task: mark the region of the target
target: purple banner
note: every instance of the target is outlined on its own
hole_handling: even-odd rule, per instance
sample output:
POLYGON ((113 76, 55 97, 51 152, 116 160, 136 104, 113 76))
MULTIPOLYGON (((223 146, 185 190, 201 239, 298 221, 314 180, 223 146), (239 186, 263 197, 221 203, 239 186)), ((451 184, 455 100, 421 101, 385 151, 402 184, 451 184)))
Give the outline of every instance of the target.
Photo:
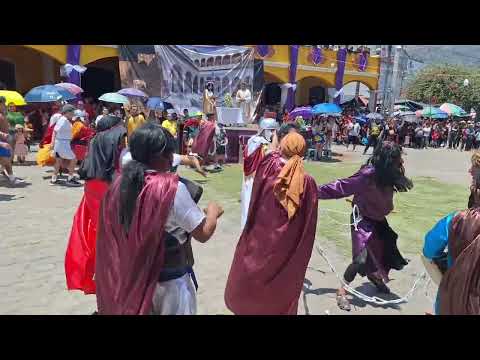
POLYGON ((268 55, 270 49, 270 45, 256 45, 256 49, 258 54, 262 57, 264 57, 268 55))
POLYGON ((359 56, 358 64, 359 68, 358 66, 359 71, 363 71, 362 72, 366 71, 366 69, 368 62, 368 57, 365 51, 362 51, 359 56))
MULTIPOLYGON (((73 65, 79 65, 80 63, 80 55, 81 45, 68 45, 67 48, 67 63, 73 65)), ((81 81, 80 74, 75 70, 73 68, 68 77, 68 82, 72 83, 76 85, 81 86, 81 81)))
MULTIPOLYGON (((289 83, 294 84, 296 83, 296 76, 298 61, 299 45, 292 45, 288 48, 290 48, 290 56, 289 79, 289 83)), ((288 90, 286 102, 285 107, 289 112, 294 109, 295 105, 295 91, 293 88, 289 88, 288 90)))
MULTIPOLYGON (((346 48, 342 48, 338 50, 337 55, 337 69, 335 83, 336 90, 339 91, 343 86, 343 81, 345 69, 346 60, 347 56, 347 50, 346 48)), ((341 95, 340 94, 334 99, 334 103, 339 104, 341 99, 341 95)))
POLYGON ((314 47, 312 50, 311 59, 312 57, 312 62, 316 65, 317 65, 323 62, 323 56, 322 49, 318 47, 314 47))

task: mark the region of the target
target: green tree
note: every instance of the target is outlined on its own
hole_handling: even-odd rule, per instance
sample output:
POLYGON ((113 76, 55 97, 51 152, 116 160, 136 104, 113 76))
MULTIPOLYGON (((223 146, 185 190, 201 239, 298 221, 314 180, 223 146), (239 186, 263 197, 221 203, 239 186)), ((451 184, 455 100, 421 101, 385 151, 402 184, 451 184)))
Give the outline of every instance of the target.
POLYGON ((429 65, 417 73, 408 83, 406 93, 408 98, 417 101, 435 105, 440 105, 446 102, 455 104, 461 107, 468 112, 473 108, 480 111, 480 68, 460 66, 461 65, 429 65), (464 79, 468 79, 470 85, 464 86, 464 79))

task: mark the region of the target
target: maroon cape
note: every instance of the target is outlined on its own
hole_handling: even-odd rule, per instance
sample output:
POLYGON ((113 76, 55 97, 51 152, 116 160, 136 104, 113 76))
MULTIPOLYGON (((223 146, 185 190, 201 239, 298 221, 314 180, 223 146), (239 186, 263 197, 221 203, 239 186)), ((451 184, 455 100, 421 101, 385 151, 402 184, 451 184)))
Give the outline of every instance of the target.
POLYGON ((213 138, 215 134, 215 124, 208 121, 203 123, 200 127, 198 135, 196 136, 192 145, 192 152, 198 154, 204 158, 208 156, 209 149, 213 146, 213 138))
POLYGON ((440 309, 440 315, 480 315, 480 207, 458 213, 452 221, 449 233, 448 246, 449 251, 452 258, 452 265, 443 276, 439 287, 440 309))
POLYGON ((274 195, 273 190, 274 183, 284 164, 279 154, 275 152, 266 156, 260 164, 255 175, 247 222, 238 243, 228 279, 225 294, 225 301, 228 308, 237 315, 277 315, 296 314, 300 295, 306 270, 311 254, 314 242, 317 218, 317 195, 316 184, 312 176, 306 175, 301 207, 289 223, 287 212, 281 205, 274 195))
POLYGON ((68 290, 82 290, 86 294, 95 294, 95 288, 94 278, 95 268, 95 245, 100 206, 102 200, 110 183, 97 179, 85 181, 84 195, 75 215, 71 231, 65 259, 65 270, 67 286, 68 290))
POLYGON ((97 242, 96 271, 95 276, 98 312, 103 315, 147 315, 151 313, 152 299, 164 262, 164 227, 173 203, 178 183, 178 178, 177 174, 157 173, 148 173, 145 178, 145 185, 137 200, 135 213, 128 234, 119 222, 120 191, 119 186, 122 177, 118 178, 107 192, 102 203, 97 233, 97 242))
POLYGON ((247 148, 246 146, 243 150, 243 162, 244 176, 248 176, 252 174, 256 171, 264 156, 263 146, 261 144, 252 154, 248 155, 247 154, 247 148))

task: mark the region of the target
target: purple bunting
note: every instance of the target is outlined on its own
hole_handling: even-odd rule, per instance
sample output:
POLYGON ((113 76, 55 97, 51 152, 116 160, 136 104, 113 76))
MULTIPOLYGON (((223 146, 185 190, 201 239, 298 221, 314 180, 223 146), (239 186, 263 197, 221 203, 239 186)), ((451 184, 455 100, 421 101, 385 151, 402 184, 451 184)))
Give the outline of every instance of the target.
POLYGON ((268 55, 270 49, 270 45, 256 45, 256 49, 258 54, 262 57, 264 57, 268 55))
POLYGON ((318 47, 314 47, 312 50, 311 59, 312 57, 312 62, 316 65, 317 65, 323 62, 323 56, 322 49, 318 47))
POLYGON ((366 71, 367 66, 368 62, 368 57, 365 51, 362 51, 359 56, 358 66, 359 71, 363 72, 366 71))
MULTIPOLYGON (((81 45, 68 45, 67 48, 67 63, 73 65, 79 65, 80 63, 80 55, 81 45)), ((70 73, 68 77, 68 82, 72 83, 76 85, 81 86, 81 80, 80 75, 77 71, 73 69, 70 73)))
MULTIPOLYGON (((299 45, 290 45, 290 56, 289 79, 289 83, 294 84, 296 83, 296 76, 298 61, 299 45)), ((286 102, 285 107, 288 111, 292 111, 295 106, 295 91, 293 88, 289 88, 288 90, 286 102)))
MULTIPOLYGON (((345 69, 345 65, 347 56, 347 50, 346 48, 342 48, 338 50, 337 55, 337 69, 335 83, 336 90, 339 91, 343 86, 343 81, 345 69)), ((338 104, 340 103, 341 95, 339 95, 334 99, 334 103, 338 104)))

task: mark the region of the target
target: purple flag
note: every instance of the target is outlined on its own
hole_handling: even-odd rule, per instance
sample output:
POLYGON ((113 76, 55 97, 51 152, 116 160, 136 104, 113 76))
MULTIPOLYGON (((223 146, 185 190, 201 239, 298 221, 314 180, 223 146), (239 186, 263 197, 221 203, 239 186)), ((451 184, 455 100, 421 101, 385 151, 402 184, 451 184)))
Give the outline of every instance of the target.
MULTIPOLYGON (((345 66, 347 54, 347 50, 346 48, 342 48, 338 50, 337 55, 337 69, 336 76, 335 85, 337 92, 343 87, 343 79, 345 70, 345 66)), ((339 104, 340 102, 341 96, 340 94, 334 99, 334 103, 339 104)))
POLYGON ((322 49, 318 47, 313 47, 311 56, 313 64, 317 65, 323 62, 323 56, 322 49))
POLYGON ((360 54, 358 63, 359 69, 359 71, 366 71, 366 69, 368 62, 368 57, 365 51, 362 51, 360 54))
MULTIPOLYGON (((299 45, 290 45, 290 60, 289 77, 289 81, 292 85, 296 83, 296 76, 298 61, 299 45)), ((288 90, 286 102, 285 107, 288 111, 292 111, 295 106, 295 91, 293 88, 289 88, 288 90)))
POLYGON ((264 57, 269 54, 270 46, 268 45, 256 45, 256 49, 258 54, 262 57, 264 57))
MULTIPOLYGON (((80 55, 81 45, 68 45, 67 48, 67 63, 73 65, 79 65, 80 61, 80 55)), ((73 68, 68 77, 68 82, 72 83, 76 85, 81 86, 81 83, 80 74, 75 70, 73 68)))

